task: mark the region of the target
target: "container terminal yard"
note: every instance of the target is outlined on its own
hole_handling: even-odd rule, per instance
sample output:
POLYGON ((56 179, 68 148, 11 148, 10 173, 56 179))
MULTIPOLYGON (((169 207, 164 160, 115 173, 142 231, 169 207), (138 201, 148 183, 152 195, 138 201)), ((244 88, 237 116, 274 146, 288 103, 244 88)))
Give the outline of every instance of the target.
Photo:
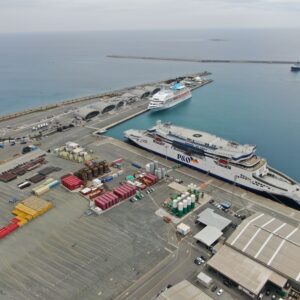
POLYGON ((0 160, 0 252, 0 299, 182 299, 300 299, 300 233, 299 228, 300 212, 204 174, 177 164, 167 159, 102 134, 109 128, 146 111, 151 95, 164 84, 169 84, 179 79, 195 89, 213 81, 205 78, 210 74, 205 72, 129 88, 111 93, 35 111, 3 118, 1 125, 0 160))

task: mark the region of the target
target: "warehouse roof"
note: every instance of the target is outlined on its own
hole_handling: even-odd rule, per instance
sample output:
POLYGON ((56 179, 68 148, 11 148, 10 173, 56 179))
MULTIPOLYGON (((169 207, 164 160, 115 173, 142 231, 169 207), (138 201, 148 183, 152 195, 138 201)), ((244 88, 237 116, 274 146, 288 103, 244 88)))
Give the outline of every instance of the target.
POLYGON ((157 299, 158 300, 214 300, 198 288, 186 280, 183 280, 169 289, 162 293, 160 295, 157 299))
POLYGON ((284 276, 288 277, 292 280, 300 282, 300 232, 299 228, 290 225, 274 217, 261 213, 257 213, 246 219, 238 228, 227 241, 228 245, 244 253, 248 256, 259 261, 265 265, 273 269, 284 276))
POLYGON ((225 245, 206 263, 210 266, 230 279, 236 283, 240 285, 255 295, 258 295, 267 282, 268 281, 272 282, 280 287, 284 287, 287 279, 283 277, 271 270, 246 256, 239 252, 225 245))
POLYGON ((201 223, 203 224, 212 226, 219 229, 220 230, 222 230, 228 226, 231 222, 232 221, 214 212, 214 210, 210 208, 208 208, 199 214, 197 220, 201 223))
POLYGON ((213 226, 209 226, 209 225, 207 226, 195 235, 194 236, 195 239, 199 241, 208 246, 210 246, 216 241, 223 235, 222 231, 217 228, 213 226))

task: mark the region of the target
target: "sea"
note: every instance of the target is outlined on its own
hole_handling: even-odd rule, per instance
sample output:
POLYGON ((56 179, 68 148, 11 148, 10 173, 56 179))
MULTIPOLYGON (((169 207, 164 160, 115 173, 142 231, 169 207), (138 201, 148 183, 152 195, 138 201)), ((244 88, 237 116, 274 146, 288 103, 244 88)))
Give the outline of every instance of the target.
POLYGON ((237 142, 257 145, 257 153, 267 159, 269 164, 300 182, 300 74, 291 72, 289 65, 237 64, 213 63, 209 64, 163 61, 152 61, 108 58, 107 55, 126 55, 213 59, 300 60, 300 29, 203 29, 199 30, 116 31, 57 33, 20 33, 0 34, 0 116, 25 109, 77 97, 95 94, 120 88, 206 70, 212 73, 213 83, 194 91, 192 99, 168 110, 154 113, 145 113, 110 130, 107 134, 123 140, 123 131, 129 128, 145 129, 154 125, 157 120, 169 121, 179 125, 205 131, 237 142))

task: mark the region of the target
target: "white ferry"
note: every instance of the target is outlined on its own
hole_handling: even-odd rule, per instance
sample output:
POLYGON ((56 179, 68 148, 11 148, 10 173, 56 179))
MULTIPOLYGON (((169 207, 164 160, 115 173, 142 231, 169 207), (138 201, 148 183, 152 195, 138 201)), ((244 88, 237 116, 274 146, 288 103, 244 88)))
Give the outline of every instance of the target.
POLYGON ((170 108, 178 104, 191 98, 193 96, 192 95, 189 89, 179 82, 172 85, 170 89, 162 89, 152 96, 151 100, 147 108, 153 111, 157 111, 165 109, 170 108))
POLYGON ((280 202, 299 208, 300 202, 300 185, 294 180, 269 166, 264 158, 255 155, 256 147, 252 145, 241 145, 235 142, 229 141, 208 133, 185 128, 172 125, 171 123, 161 123, 159 120, 153 128, 146 130, 127 130, 124 134, 127 139, 136 145, 191 167, 208 174, 235 184, 247 189, 266 196, 280 202))

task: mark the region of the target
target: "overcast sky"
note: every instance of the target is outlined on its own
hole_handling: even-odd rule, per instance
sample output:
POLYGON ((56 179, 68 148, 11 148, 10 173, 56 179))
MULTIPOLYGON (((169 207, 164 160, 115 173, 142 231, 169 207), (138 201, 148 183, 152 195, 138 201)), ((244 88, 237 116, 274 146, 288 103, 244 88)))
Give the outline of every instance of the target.
POLYGON ((273 27, 300 27, 300 0, 0 0, 0 32, 65 31, 92 30, 146 29, 193 28, 228 27, 232 28, 273 27))

